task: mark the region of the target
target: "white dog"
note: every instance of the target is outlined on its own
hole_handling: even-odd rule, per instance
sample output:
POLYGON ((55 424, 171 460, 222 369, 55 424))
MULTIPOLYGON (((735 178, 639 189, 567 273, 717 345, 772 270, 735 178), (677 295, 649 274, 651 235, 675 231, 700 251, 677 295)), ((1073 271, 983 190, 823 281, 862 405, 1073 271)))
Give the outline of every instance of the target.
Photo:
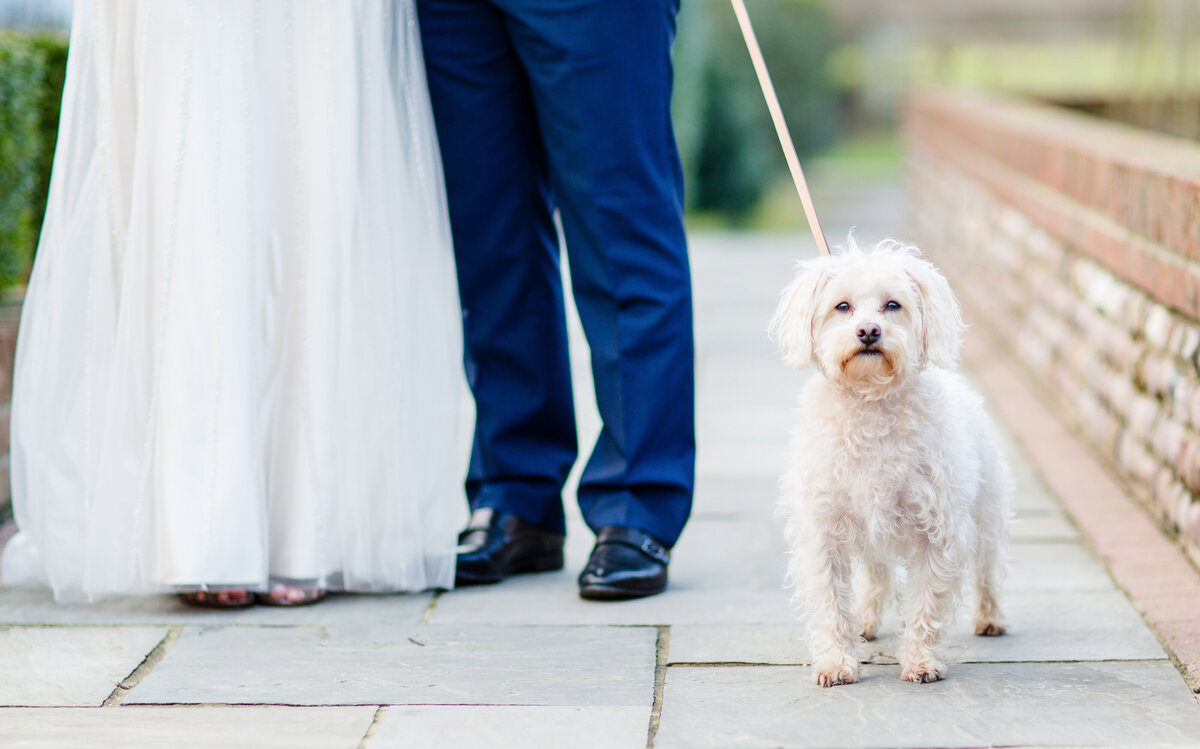
POLYGON ((973 566, 977 595, 973 611, 975 634, 989 636, 1004 634, 1005 623, 997 601, 1003 574, 1011 477, 980 399, 952 368, 957 360, 963 326, 957 301, 943 276, 911 246, 889 240, 864 253, 851 240, 847 251, 801 263, 797 278, 785 289, 769 330, 788 366, 818 368, 801 395, 781 500, 790 552, 789 575, 808 620, 815 682, 824 687, 857 682, 859 675, 858 643, 877 635, 895 563, 906 566, 906 582, 901 599, 905 628, 899 657, 904 680, 922 683, 942 679, 947 669, 934 651, 947 624, 954 618, 967 568, 973 566), (851 574, 857 566, 860 579, 856 618, 851 574))

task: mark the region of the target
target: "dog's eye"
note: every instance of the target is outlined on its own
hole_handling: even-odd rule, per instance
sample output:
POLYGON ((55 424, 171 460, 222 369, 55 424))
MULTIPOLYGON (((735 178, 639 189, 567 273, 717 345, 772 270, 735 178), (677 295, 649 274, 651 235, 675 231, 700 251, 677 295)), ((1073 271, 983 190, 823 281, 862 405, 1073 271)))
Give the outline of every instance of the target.
POLYGON ((845 312, 850 311, 851 307, 848 302, 843 301, 836 305, 835 309, 841 312, 845 312))
POLYGON ((884 309, 888 311, 896 311, 902 309, 901 305, 897 301, 891 300, 886 303, 884 309))

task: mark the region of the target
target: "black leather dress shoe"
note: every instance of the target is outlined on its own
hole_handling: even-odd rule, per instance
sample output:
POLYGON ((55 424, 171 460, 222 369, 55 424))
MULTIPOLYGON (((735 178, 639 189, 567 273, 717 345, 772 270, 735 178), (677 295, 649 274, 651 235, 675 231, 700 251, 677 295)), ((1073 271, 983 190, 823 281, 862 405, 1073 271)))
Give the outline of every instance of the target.
POLYGON ((563 552, 564 536, 543 529, 526 522, 512 513, 486 508, 473 511, 468 527, 459 535, 456 576, 456 586, 497 583, 512 574, 560 570, 563 566, 563 552))
POLYGON ((584 599, 601 600, 624 600, 658 594, 666 588, 670 558, 669 550, 652 536, 634 528, 611 525, 600 528, 590 559, 579 578, 580 594, 584 599))

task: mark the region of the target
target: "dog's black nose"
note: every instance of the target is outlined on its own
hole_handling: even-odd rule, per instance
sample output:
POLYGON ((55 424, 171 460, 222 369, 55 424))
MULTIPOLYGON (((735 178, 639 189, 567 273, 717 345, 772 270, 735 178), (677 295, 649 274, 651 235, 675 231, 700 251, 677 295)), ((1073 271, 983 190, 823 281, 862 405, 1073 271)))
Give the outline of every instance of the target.
POLYGON ((868 323, 859 327, 857 331, 857 338, 865 345, 870 345, 875 343, 881 337, 881 330, 878 324, 868 323))

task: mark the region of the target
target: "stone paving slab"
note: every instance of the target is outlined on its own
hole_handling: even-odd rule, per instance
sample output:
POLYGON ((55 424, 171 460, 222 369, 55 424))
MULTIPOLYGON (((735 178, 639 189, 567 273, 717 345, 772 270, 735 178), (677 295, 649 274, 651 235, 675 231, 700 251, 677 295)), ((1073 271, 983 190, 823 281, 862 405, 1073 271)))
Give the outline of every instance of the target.
POLYGON ((813 369, 797 370, 784 364, 776 344, 769 339, 767 329, 774 311, 775 299, 767 305, 755 303, 753 310, 735 303, 724 304, 716 316, 698 322, 696 332, 700 354, 706 358, 697 375, 697 384, 707 410, 721 410, 725 408, 765 407, 790 412, 805 381, 813 376, 813 369), (778 404, 773 398, 784 398, 778 404))
POLYGON ((274 626, 287 625, 332 625, 357 621, 367 617, 376 617, 407 624, 419 622, 429 605, 432 593, 400 594, 333 594, 318 606, 288 608, 260 606, 237 610, 216 610, 186 606, 172 595, 134 596, 108 599, 92 604, 58 604, 47 590, 34 589, 1 588, 0 593, 0 622, 9 624, 80 625, 178 625, 228 624, 274 626))
MULTIPOLYGON (((746 471, 749 475, 741 475, 746 465, 733 465, 737 459, 732 456, 709 469, 703 465, 698 470, 693 516, 701 516, 705 513, 735 514, 763 519, 780 527, 782 520, 774 516, 779 494, 779 476, 786 462, 786 448, 773 447, 765 459, 778 464, 779 471, 757 473, 746 471)), ((1046 536, 1036 532, 1050 529, 1053 521, 1054 537, 1066 540, 1077 540, 1080 534, 1047 490, 1037 487, 1033 476, 1013 470, 1017 486, 1012 508, 1015 522, 1011 526, 1012 539, 1046 536)), ((760 465, 764 459, 758 456, 749 465, 760 465)), ((755 449, 752 445, 746 447, 746 452, 755 449)), ((1011 456, 1016 451, 1015 447, 1008 451, 1011 456)), ((785 438, 779 437, 779 445, 785 438)))
POLYGON ((690 582, 673 577, 666 594, 645 599, 617 602, 585 601, 579 597, 574 573, 563 572, 525 576, 508 580, 501 586, 486 588, 464 588, 442 596, 431 619, 434 624, 461 625, 483 622, 505 625, 663 625, 689 623, 787 623, 793 618, 788 601, 788 594, 783 590, 726 590, 716 595, 700 581, 690 582))
POLYGON ((778 479, 773 477, 735 478, 706 476, 697 478, 692 518, 703 518, 706 514, 760 518, 773 524, 782 538, 782 522, 773 515, 779 492, 778 479))
POLYGON ((385 708, 367 749, 391 749, 397 747, 486 747, 490 749, 526 749, 530 747, 570 747, 574 749, 611 749, 615 747, 641 747, 646 743, 651 707, 649 703, 644 707, 443 706, 397 706, 385 708))
POLYGON ((712 356, 699 369, 697 376, 697 395, 704 408, 697 413, 698 423, 702 425, 709 419, 725 413, 754 413, 767 419, 771 430, 760 429, 759 434, 786 434, 792 423, 793 412, 804 384, 812 375, 811 371, 789 369, 781 360, 773 344, 767 341, 765 331, 767 320, 765 316, 754 330, 738 332, 756 338, 754 353, 729 352, 729 342, 712 343, 712 356))
MULTIPOLYGON (((1028 592, 1008 597, 1009 634, 998 638, 980 638, 970 633, 968 612, 964 607, 945 639, 941 654, 949 662, 1014 662, 1160 660, 1167 656, 1126 597, 1114 589, 1103 591, 1077 592, 1028 592)), ((669 663, 745 663, 787 665, 808 664, 810 659, 802 624, 785 625, 678 625, 671 628, 669 663)), ((896 613, 890 611, 884 620, 885 629, 878 639, 863 646, 863 660, 894 662, 898 649, 896 613)))
POLYGON ((1034 512, 1036 513, 1018 513, 1010 523, 1010 540, 1015 541, 1080 541, 1080 535, 1078 530, 1064 513, 1034 512))
POLYGON ((680 622, 779 623, 790 621, 789 594, 783 589, 784 547, 782 535, 774 521, 751 519, 752 515, 709 517, 700 514, 690 523, 673 552, 669 587, 666 595, 624 602, 598 602, 579 599, 576 579, 591 550, 595 539, 573 510, 569 513, 564 571, 514 577, 497 586, 476 586, 449 591, 440 597, 429 621, 440 624, 466 624, 484 621, 499 624, 546 625, 662 625, 680 622))
POLYGON ((84 746, 129 749, 212 749, 356 749, 366 734, 376 711, 374 706, 306 708, 278 707, 206 707, 202 709, 174 707, 122 707, 104 708, 42 709, 6 709, 0 721, 0 746, 45 749, 77 749, 84 746))
POLYGON ((1114 587, 1112 580, 1102 563, 1088 550, 1079 543, 1031 542, 1014 541, 1010 546, 1010 558, 1007 578, 1004 583, 1004 590, 1010 593, 1029 590, 1044 591, 1082 591, 1107 590, 1114 587))
POLYGON ((804 625, 798 621, 786 624, 682 624, 671 627, 668 665, 689 664, 739 664, 802 665, 810 661, 804 625))
POLYGON ((693 519, 673 551, 673 560, 670 570, 672 585, 683 589, 703 587, 715 592, 729 590, 744 591, 755 590, 770 591, 785 597, 783 572, 787 557, 786 546, 781 529, 775 522, 758 519, 726 518, 714 521, 701 517, 693 519))
POLYGON ((127 694, 125 704, 205 703, 314 705, 385 704, 507 704, 573 706, 647 706, 652 700, 658 631, 652 628, 620 627, 509 627, 481 624, 469 627, 407 626, 374 617, 357 628, 300 628, 188 627, 144 681, 127 694))
POLYGON ((1011 502, 1011 508, 1015 513, 1038 512, 1058 513, 1062 511, 1054 496, 1043 486, 1035 468, 1024 465, 1024 460, 1015 446, 1006 446, 1005 453, 1009 458, 1016 489, 1011 502))
MULTIPOLYGON (((698 373, 697 387, 707 387, 709 364, 733 368, 749 365, 746 371, 756 372, 757 376, 770 377, 769 365, 781 368, 777 346, 768 339, 767 328, 775 307, 776 299, 772 298, 765 304, 758 300, 749 305, 734 303, 723 304, 717 314, 705 313, 696 315, 696 335, 698 360, 703 365, 698 373), (719 345, 720 359, 712 356, 719 345)), ((755 393, 736 393, 738 402, 755 402, 755 393)))
POLYGON ((119 683, 133 672, 168 633, 165 627, 133 627, 111 628, 87 627, 2 627, 0 631, 0 672, 6 676, 0 683, 0 705, 37 707, 56 706, 100 706, 119 683))
POLYGON ((718 410, 714 409, 698 415, 697 429, 699 445, 710 444, 718 439, 737 445, 746 445, 766 449, 774 449, 782 443, 786 449, 786 439, 779 436, 789 434, 793 420, 787 408, 761 406, 757 407, 726 408, 718 410))
MULTIPOLYGON (((942 656, 949 662, 1027 662, 1153 660, 1167 658, 1161 646, 1124 595, 1114 588, 1094 591, 1035 591, 1014 593, 1006 597, 1009 632, 998 638, 977 637, 971 632, 969 612, 964 608, 945 640, 942 656)), ((898 653, 897 623, 895 615, 886 616, 883 634, 866 648, 867 654, 884 653, 894 660, 898 653)))
MULTIPOLYGON (((758 443, 731 443, 718 451, 714 451, 703 460, 698 460, 696 471, 697 480, 701 481, 709 478, 736 479, 759 479, 765 476, 780 476, 786 465, 787 446, 784 438, 770 444, 758 443)), ((703 434, 698 434, 698 440, 703 440, 703 434)))
POLYGON ((952 666, 946 681, 921 686, 899 680, 899 666, 865 666, 861 683, 824 690, 812 684, 807 667, 686 667, 669 669, 656 749, 683 747, 842 747, 1095 746, 1195 746, 1200 733, 1200 707, 1174 668, 1166 661, 1121 663, 966 664, 952 666))
MULTIPOLYGON (((670 591, 701 587, 714 591, 735 590, 781 590, 786 550, 781 528, 765 511, 752 512, 748 509, 744 515, 722 514, 710 518, 701 513, 693 517, 673 550, 670 571, 670 591)), ((586 563, 594 544, 594 536, 573 511, 568 518, 568 532, 565 553, 565 568, 563 572, 506 580, 502 586, 455 590, 443 595, 438 608, 463 594, 509 589, 511 584, 522 579, 549 579, 570 578, 571 584, 586 563)))
POLYGON ((673 581, 667 593, 646 599, 626 601, 616 604, 587 601, 579 597, 574 577, 552 580, 540 576, 504 583, 504 594, 476 588, 458 591, 441 599, 431 621, 440 624, 464 624, 475 623, 560 625, 601 624, 652 625, 694 623, 786 623, 793 620, 785 591, 730 591, 716 595, 702 587, 688 587, 673 581))

